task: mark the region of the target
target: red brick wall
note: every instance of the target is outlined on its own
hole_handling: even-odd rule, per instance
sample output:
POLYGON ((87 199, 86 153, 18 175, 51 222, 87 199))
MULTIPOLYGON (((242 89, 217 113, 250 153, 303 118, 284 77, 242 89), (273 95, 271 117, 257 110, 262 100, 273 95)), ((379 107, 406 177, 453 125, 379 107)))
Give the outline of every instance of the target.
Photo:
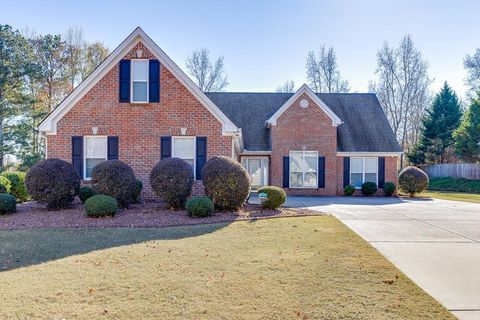
POLYGON ((335 195, 337 190, 337 163, 336 159, 337 139, 337 132, 336 127, 332 126, 332 119, 325 113, 311 100, 307 94, 302 94, 277 120, 277 125, 271 127, 271 141, 272 145, 271 164, 271 184, 282 187, 283 177, 283 156, 289 156, 289 151, 302 150, 318 151, 319 156, 325 156, 325 188, 299 189, 295 189, 291 188, 286 190, 288 194, 295 195, 335 195), (300 108, 300 102, 302 99, 306 99, 310 102, 308 108, 300 108))
MULTIPOLYGON (((119 103, 119 90, 118 85, 119 73, 118 64, 108 72, 58 123, 57 134, 47 136, 48 142, 48 158, 60 158, 71 162, 71 136, 78 135, 92 135, 92 127, 98 127, 98 135, 106 135, 119 136, 119 159, 129 164, 137 176, 144 181, 144 191, 142 195, 149 197, 153 196, 148 179, 150 170, 160 159, 160 136, 181 135, 180 128, 187 128, 187 135, 207 137, 207 156, 221 155, 232 156, 232 137, 222 136, 222 124, 161 64, 160 89, 160 103, 137 104, 119 103)), ((139 43, 125 58, 135 57, 134 52, 141 47, 144 51, 144 58, 155 58, 143 45, 139 43)), ((194 188, 197 192, 202 189, 201 185, 194 188)))

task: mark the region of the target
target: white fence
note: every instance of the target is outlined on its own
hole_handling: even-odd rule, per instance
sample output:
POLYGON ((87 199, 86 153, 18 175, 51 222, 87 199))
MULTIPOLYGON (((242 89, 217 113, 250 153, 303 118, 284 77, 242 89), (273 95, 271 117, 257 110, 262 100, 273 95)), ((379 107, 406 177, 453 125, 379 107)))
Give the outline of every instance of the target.
POLYGON ((441 177, 464 178, 469 179, 480 180, 480 164, 454 164, 439 164, 429 165, 424 168, 424 172, 425 171, 429 177, 441 177))

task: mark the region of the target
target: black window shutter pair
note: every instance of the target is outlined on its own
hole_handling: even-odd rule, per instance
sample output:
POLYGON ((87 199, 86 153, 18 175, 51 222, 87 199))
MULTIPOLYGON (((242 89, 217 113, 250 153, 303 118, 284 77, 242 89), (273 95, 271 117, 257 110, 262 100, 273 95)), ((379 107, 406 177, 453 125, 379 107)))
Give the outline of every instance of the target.
MULTIPOLYGON (((384 187, 385 179, 385 158, 383 157, 379 157, 378 160, 378 188, 382 188, 384 187)), ((348 157, 344 157, 344 168, 343 185, 344 187, 350 184, 350 158, 348 157)))
MULTIPOLYGON (((130 102, 130 86, 131 64, 131 60, 121 60, 119 66, 119 102, 130 102)), ((158 60, 149 60, 149 102, 160 102, 160 64, 158 60)))
MULTIPOLYGON (((203 167, 206 162, 207 156, 207 137, 196 137, 196 158, 195 160, 196 164, 195 171, 196 180, 202 180, 202 175, 201 175, 203 167)), ((173 155, 171 153, 172 147, 172 136, 165 136, 161 138, 161 159, 169 158, 173 155)))
MULTIPOLYGON (((83 180, 83 136, 72 136, 72 164, 78 176, 83 180)), ((108 136, 107 139, 107 160, 117 160, 119 157, 119 141, 118 136, 108 136)))
MULTIPOLYGON (((325 188, 325 157, 319 157, 318 160, 318 167, 317 176, 318 188, 325 188)), ((284 155, 283 160, 283 188, 289 188, 289 157, 284 155)))

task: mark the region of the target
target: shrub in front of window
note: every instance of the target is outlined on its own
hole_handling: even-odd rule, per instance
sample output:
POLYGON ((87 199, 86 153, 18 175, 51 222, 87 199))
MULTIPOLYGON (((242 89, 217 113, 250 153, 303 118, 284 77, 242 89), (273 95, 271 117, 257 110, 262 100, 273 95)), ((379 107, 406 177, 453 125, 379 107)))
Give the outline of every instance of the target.
POLYGON ((150 183, 152 188, 157 195, 162 198, 175 210, 184 208, 187 198, 191 195, 193 183, 193 171, 190 165, 182 159, 176 158, 168 158, 160 161, 156 165, 152 170, 150 174, 150 183))
POLYGON ((101 194, 110 196, 116 199, 120 207, 127 207, 132 201, 132 195, 135 189, 135 183, 136 179, 133 171, 130 166, 123 162, 118 160, 107 160, 109 161, 104 161, 95 166, 92 171, 92 180, 91 180, 93 189, 96 194, 101 194))
POLYGON ((384 185, 383 189, 384 193, 385 196, 388 197, 392 196, 395 192, 395 184, 392 182, 385 182, 384 185))
POLYGON ((100 217, 113 216, 117 213, 118 209, 118 203, 116 199, 112 197, 104 195, 99 194, 91 197, 86 200, 85 205, 85 212, 88 217, 100 217))
POLYGON ((214 204, 213 203, 208 197, 202 196, 200 197, 193 197, 186 202, 186 208, 188 216, 193 217, 199 218, 211 216, 213 212, 214 208, 214 204))
POLYGON ((377 190, 377 185, 373 182, 366 182, 362 184, 361 190, 363 195, 368 196, 372 196, 377 190))
POLYGON ((0 187, 3 194, 4 193, 10 193, 11 189, 11 183, 9 179, 2 175, 1 177, 0 175, 0 185, 3 187, 0 187))
POLYGON ((140 179, 136 179, 134 191, 132 195, 132 203, 140 203, 140 196, 143 189, 143 183, 140 179))
POLYGON ((352 196, 354 194, 355 190, 355 186, 350 184, 350 185, 345 186, 344 189, 344 195, 347 196, 352 196))
POLYGON ((425 172, 418 168, 410 166, 403 169, 399 174, 399 188, 401 191, 406 193, 412 197, 416 194, 425 191, 428 187, 429 180, 428 176, 425 172))
POLYGON ((10 193, 14 196, 16 197, 17 201, 22 202, 28 201, 29 197, 25 184, 25 178, 26 174, 24 172, 14 171, 6 171, 1 174, 1 175, 6 178, 11 182, 11 188, 10 193))
POLYGON ((13 196, 8 194, 2 193, 0 195, 0 214, 6 214, 15 213, 16 211, 16 205, 17 199, 13 196))
POLYGON ((238 210, 246 201, 250 192, 250 178, 247 172, 240 163, 230 158, 222 156, 216 156, 218 157, 213 157, 206 162, 202 171, 202 179, 206 194, 213 202, 216 208, 220 210, 238 210))
POLYGON ((47 159, 39 162, 30 169, 26 175, 25 180, 26 188, 32 199, 46 204, 49 210, 66 208, 70 206, 79 190, 80 186, 80 179, 76 173, 74 167, 69 163, 60 159, 47 159))
POLYGON ((266 186, 266 187, 259 188, 258 193, 266 193, 267 195, 267 199, 261 204, 265 208, 276 209, 278 208, 285 203, 287 196, 285 191, 281 188, 274 186, 266 186))
POLYGON ((82 203, 85 203, 86 200, 91 197, 95 195, 94 189, 88 186, 84 186, 80 188, 79 193, 78 195, 82 203))

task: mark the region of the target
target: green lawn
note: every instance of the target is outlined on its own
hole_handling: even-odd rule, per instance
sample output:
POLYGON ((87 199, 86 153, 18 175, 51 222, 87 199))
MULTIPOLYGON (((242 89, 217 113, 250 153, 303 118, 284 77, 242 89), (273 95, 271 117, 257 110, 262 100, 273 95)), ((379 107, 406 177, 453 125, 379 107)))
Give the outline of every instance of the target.
POLYGON ((53 229, 14 231, 0 231, 0 265, 9 269, 0 273, 1 318, 12 319, 206 319, 455 319, 452 315, 406 277, 373 248, 332 216, 287 218, 160 229, 123 228, 87 229, 53 229))
POLYGON ((422 196, 440 199, 458 201, 468 202, 475 203, 480 203, 480 194, 470 193, 453 192, 431 191, 427 191, 420 194, 420 196, 422 196))

